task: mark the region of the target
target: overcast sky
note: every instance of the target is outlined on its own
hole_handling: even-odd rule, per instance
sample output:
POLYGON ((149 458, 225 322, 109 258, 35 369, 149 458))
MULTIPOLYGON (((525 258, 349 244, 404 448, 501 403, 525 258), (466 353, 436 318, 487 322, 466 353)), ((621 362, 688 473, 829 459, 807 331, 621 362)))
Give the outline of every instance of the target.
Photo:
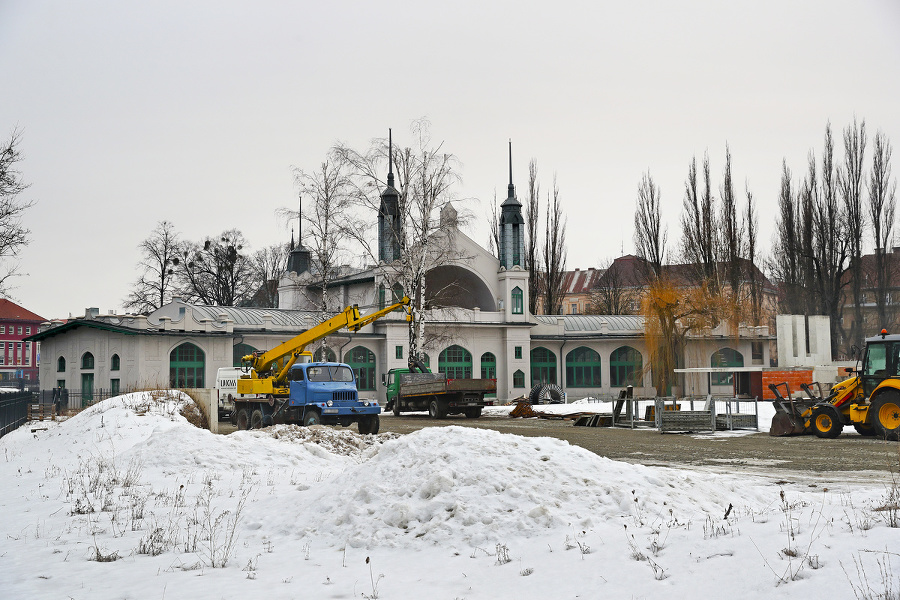
MULTIPOLYGON (((525 195, 528 160, 537 159, 543 190, 549 190, 555 172, 567 223, 568 268, 588 268, 633 250, 633 206, 642 173, 649 171, 660 186, 671 247, 681 238, 678 222, 689 161, 709 151, 714 185, 720 184, 726 143, 731 147, 734 179, 742 198, 746 183, 758 203, 761 246, 767 252, 772 236, 782 159, 800 176, 811 148, 819 155, 826 123, 831 122, 837 135, 856 116, 900 145, 900 2, 889 0, 613 2, 432 2, 388 0, 377 2, 163 2, 0 0, 0 137, 20 129, 25 160, 19 165, 30 187, 23 198, 37 202, 25 218, 33 239, 21 255, 22 277, 14 281, 13 299, 46 318, 82 315, 85 307, 119 311, 136 274, 137 246, 161 219, 171 220, 183 238, 197 240, 237 226, 255 249, 291 238, 289 228, 275 216, 277 208, 297 205, 291 167, 315 169, 336 140, 363 148, 393 127, 397 143, 410 144, 409 122, 424 115, 431 120, 433 138, 460 159, 463 182, 457 193, 479 219, 467 233, 484 245, 489 237, 486 219, 494 195, 506 197, 508 139, 512 138, 514 176, 520 198, 525 195)), ((900 150, 894 155, 894 174, 900 174, 900 150)))

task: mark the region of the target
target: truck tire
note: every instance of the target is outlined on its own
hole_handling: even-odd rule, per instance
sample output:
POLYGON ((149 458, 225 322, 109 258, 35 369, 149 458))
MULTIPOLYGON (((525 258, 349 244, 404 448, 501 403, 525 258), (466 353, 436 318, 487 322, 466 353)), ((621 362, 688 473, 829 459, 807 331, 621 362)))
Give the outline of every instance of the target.
POLYGON ((237 412, 236 422, 235 423, 238 430, 245 430, 249 429, 250 425, 250 417, 248 409, 242 406, 237 412))
POLYGON ((430 402, 428 411, 431 418, 438 419, 442 419, 446 417, 447 412, 442 406, 440 402, 435 398, 430 402))
POLYGON ((482 413, 482 407, 471 407, 464 409, 464 413, 466 417, 472 419, 479 418, 482 413))
POLYGON ((870 437, 875 436, 877 432, 876 432, 874 428, 862 423, 855 423, 854 426, 855 429, 859 435, 864 436, 870 437))
POLYGON ((895 392, 886 392, 879 395, 873 402, 869 410, 873 415, 871 422, 873 428, 878 436, 890 440, 896 440, 900 439, 900 396, 895 392))
POLYGON ((303 420, 303 425, 306 426, 318 425, 321 424, 321 419, 320 415, 318 411, 314 409, 310 409, 305 413, 303 420))
POLYGON ((812 429, 817 437, 830 439, 838 437, 842 431, 843 427, 843 423, 840 414, 836 408, 830 405, 822 405, 814 407, 812 414, 812 429))
POLYGON ((393 401, 393 408, 392 408, 394 416, 400 416, 401 412, 400 406, 400 402, 399 397, 395 397, 393 401))
POLYGON ((257 408, 253 410, 250 416, 250 429, 258 429, 262 428, 263 418, 263 414, 261 410, 257 408))
POLYGON ((358 427, 359 433, 364 435, 369 434, 377 434, 380 428, 380 420, 378 415, 368 415, 359 418, 358 427))

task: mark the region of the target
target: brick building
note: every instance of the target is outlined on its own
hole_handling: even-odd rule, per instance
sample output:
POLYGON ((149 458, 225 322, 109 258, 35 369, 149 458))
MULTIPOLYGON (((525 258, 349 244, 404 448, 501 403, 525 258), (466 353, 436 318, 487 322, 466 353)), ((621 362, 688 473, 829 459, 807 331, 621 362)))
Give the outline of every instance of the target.
POLYGON ((0 381, 7 382, 13 380, 37 381, 40 351, 40 343, 28 341, 23 339, 37 332, 39 325, 47 320, 7 299, 0 299, 0 381))

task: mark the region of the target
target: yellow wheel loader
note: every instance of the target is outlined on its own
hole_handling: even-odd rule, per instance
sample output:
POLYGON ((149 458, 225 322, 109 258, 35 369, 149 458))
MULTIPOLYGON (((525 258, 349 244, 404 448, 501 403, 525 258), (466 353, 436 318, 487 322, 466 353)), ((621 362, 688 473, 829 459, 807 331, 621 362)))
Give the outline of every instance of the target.
POLYGON ((880 335, 867 339, 861 367, 857 366, 849 378, 833 386, 826 395, 819 389, 813 389, 814 384, 801 386, 806 393, 805 397, 793 398, 786 383, 769 385, 776 397, 774 403, 776 410, 770 430, 770 435, 775 436, 814 434, 822 438, 834 438, 840 435, 845 425, 852 425, 859 434, 894 440, 900 439, 900 335, 888 335, 885 329, 880 335))

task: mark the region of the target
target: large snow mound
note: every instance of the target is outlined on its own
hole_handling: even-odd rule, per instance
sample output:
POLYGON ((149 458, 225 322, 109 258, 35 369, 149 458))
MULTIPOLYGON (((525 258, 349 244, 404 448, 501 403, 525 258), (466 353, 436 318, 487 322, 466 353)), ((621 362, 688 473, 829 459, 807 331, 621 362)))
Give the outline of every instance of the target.
POLYGON ((371 449, 363 461, 320 485, 310 503, 320 508, 316 521, 305 530, 308 535, 329 535, 357 546, 403 546, 424 542, 439 544, 461 539, 474 546, 514 536, 530 536, 556 529, 585 530, 604 520, 682 520, 706 513, 723 514, 738 494, 747 502, 746 487, 738 493, 732 480, 724 484, 713 476, 627 464, 600 457, 565 441, 549 438, 530 438, 453 426, 420 430, 371 449))

